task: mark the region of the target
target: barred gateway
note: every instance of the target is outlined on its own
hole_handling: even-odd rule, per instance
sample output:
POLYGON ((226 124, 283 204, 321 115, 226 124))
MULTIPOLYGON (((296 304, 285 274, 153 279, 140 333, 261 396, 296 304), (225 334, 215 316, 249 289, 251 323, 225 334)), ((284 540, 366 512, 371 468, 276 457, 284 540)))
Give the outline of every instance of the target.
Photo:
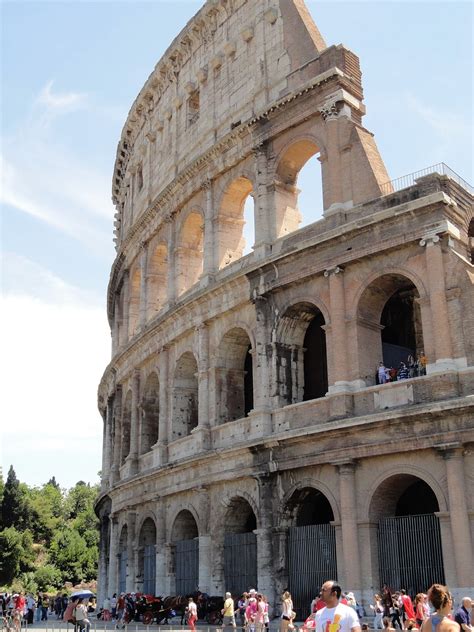
POLYGON ((473 589, 472 535, 474 531, 474 341, 472 188, 442 165, 391 183, 372 134, 363 127, 364 110, 359 59, 342 45, 328 47, 301 0, 214 0, 207 2, 171 44, 134 102, 119 143, 113 181, 117 253, 108 288, 108 313, 113 340, 112 358, 99 386, 99 406, 104 418, 103 481, 96 509, 102 523, 98 600, 119 590, 153 592, 164 595, 200 590, 215 595, 256 587, 278 605, 278 594, 289 585, 302 616, 323 579, 334 577, 366 603, 383 581, 414 592, 436 580, 446 581, 458 596, 473 589), (323 218, 300 227, 298 174, 312 156, 319 156, 324 200, 323 218), (419 370, 388 384, 375 383, 380 360, 391 365, 410 355, 420 358, 419 370), (255 243, 245 256, 244 225, 249 196, 254 202, 255 243))

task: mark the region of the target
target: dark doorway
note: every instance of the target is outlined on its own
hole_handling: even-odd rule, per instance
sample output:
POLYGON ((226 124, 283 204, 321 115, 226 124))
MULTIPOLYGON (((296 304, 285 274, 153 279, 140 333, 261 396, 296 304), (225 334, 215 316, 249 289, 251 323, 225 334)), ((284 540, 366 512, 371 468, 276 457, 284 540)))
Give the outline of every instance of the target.
POLYGON ((411 286, 396 291, 385 304, 381 315, 383 360, 385 365, 389 367, 398 366, 402 361, 406 362, 409 354, 416 358, 423 348, 423 341, 421 323, 421 313, 417 300, 417 292, 415 287, 411 286))
POLYGON ((306 350, 304 353, 304 393, 303 400, 305 401, 325 396, 328 389, 326 340, 325 330, 322 327, 325 323, 323 315, 319 311, 309 324, 305 334, 303 345, 306 350))
POLYGON ((253 393, 253 361, 251 351, 251 346, 249 345, 245 358, 244 367, 245 374, 244 379, 244 408, 245 416, 248 416, 249 412, 253 409, 254 404, 253 393))

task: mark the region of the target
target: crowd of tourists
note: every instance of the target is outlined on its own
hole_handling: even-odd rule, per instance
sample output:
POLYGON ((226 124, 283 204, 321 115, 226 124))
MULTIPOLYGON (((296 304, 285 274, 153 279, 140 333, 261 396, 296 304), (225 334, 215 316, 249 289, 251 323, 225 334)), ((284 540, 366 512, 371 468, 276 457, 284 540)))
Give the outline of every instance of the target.
POLYGON ((412 378, 426 375, 426 371, 427 359, 423 351, 415 359, 413 355, 408 355, 406 362, 400 362, 398 367, 393 366, 389 367, 385 366, 384 362, 380 362, 376 372, 376 384, 383 384, 412 378))

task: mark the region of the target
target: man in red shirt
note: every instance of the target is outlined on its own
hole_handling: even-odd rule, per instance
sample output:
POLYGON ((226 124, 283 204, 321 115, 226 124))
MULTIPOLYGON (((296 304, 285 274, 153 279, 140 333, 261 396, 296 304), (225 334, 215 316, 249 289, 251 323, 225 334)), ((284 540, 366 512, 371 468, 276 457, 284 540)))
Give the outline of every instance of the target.
POLYGON ((405 589, 401 589, 401 599, 403 607, 403 620, 405 621, 409 619, 416 620, 415 612, 412 601, 409 595, 407 595, 405 589))

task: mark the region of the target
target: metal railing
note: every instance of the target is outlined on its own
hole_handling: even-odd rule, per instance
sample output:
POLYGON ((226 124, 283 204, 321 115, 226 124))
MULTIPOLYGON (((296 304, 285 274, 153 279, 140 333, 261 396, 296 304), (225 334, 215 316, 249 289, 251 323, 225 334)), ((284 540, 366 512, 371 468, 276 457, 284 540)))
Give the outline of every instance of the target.
POLYGON ((431 174, 437 174, 449 177, 472 195, 474 195, 474 187, 462 178, 444 163, 439 163, 421 170, 401 177, 385 183, 381 185, 381 191, 383 196, 409 187, 417 183, 418 180, 431 174))

